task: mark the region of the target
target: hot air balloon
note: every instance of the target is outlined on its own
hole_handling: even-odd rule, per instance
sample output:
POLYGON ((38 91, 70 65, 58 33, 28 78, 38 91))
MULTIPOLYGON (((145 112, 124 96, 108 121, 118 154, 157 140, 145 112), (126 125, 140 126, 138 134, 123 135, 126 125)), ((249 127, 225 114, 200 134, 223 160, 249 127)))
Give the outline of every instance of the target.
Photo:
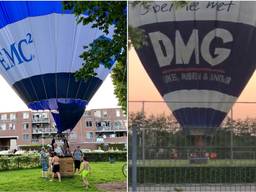
POLYGON ((212 136, 216 131, 247 83, 255 69, 256 57, 256 33, 255 29, 256 17, 256 2, 250 2, 230 1, 216 2, 212 1, 190 2, 183 7, 176 7, 175 3, 171 2, 156 1, 144 4, 129 5, 129 24, 143 30, 147 36, 148 45, 140 48, 136 50, 139 57, 145 69, 165 101, 168 101, 168 105, 185 133, 197 139, 196 145, 200 143, 199 139, 205 136, 212 136))
POLYGON ((63 10, 62 2, 27 2, 22 1, 18 2, 0 2, 0 73, 27 105, 31 110, 51 110, 59 134, 68 129, 72 130, 80 119, 84 112, 86 106, 111 70, 106 68, 101 64, 96 70, 97 76, 92 77, 85 81, 75 79, 74 74, 82 65, 83 61, 79 56, 83 51, 83 47, 102 38, 106 38, 111 39, 113 34, 113 27, 107 36, 97 28, 92 28, 92 24, 85 25, 77 24, 75 15, 68 11, 63 10))

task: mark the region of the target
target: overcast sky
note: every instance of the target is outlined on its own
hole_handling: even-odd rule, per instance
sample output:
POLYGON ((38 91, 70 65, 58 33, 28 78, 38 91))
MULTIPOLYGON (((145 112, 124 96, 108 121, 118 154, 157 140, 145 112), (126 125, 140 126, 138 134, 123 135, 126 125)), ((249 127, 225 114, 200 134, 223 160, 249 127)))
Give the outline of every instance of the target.
MULTIPOLYGON (((117 100, 114 94, 114 90, 111 77, 110 78, 110 74, 103 83, 102 85, 91 100, 88 106, 87 105, 87 109, 108 108, 113 108, 118 107, 117 100)), ((8 112, 17 111, 28 110, 27 106, 25 104, 14 91, 7 83, 0 74, 0 112, 8 112)))

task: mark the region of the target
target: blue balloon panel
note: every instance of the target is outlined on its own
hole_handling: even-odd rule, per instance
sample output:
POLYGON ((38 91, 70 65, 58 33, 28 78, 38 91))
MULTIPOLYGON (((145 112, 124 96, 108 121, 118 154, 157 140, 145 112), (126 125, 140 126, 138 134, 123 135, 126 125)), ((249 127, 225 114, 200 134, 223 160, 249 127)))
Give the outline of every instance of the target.
MULTIPOLYGON (((82 64, 86 65, 80 56, 84 50, 83 46, 87 46, 95 41, 103 38, 111 41, 115 26, 111 26, 109 34, 105 34, 97 28, 93 28, 91 24, 85 25, 77 24, 75 15, 68 11, 63 10, 62 2, 52 1, 40 1, 36 2, 30 1, 16 2, 0 2, 0 73, 29 107, 34 110, 51 110, 59 133, 68 129, 72 130, 80 119, 84 112, 86 106, 112 69, 105 68, 102 63, 95 71, 97 75, 85 81, 76 79, 74 75, 82 66, 82 64)), ((110 63, 114 64, 115 60, 113 57, 110 63)))

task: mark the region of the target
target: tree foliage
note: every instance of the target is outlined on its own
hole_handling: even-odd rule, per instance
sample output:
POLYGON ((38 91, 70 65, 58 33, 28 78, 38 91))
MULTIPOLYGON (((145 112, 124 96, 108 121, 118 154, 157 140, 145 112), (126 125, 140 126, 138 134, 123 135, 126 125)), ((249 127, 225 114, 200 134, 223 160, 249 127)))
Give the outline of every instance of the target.
POLYGON ((83 66, 75 75, 77 79, 81 79, 86 80, 89 78, 97 75, 95 69, 99 67, 101 62, 106 68, 110 68, 112 64, 113 57, 116 58, 116 64, 113 70, 111 75, 113 80, 114 88, 115 95, 118 97, 119 104, 125 112, 126 111, 127 101, 127 72, 126 68, 127 42, 127 5, 125 1, 92 1, 88 2, 84 1, 67 1, 63 3, 64 9, 73 11, 72 12, 76 15, 78 23, 82 23, 84 25, 91 23, 93 28, 97 28, 107 34, 109 33, 111 27, 114 27, 114 34, 111 40, 103 37, 96 40, 87 46, 84 46, 84 50, 80 56, 83 60, 83 66))

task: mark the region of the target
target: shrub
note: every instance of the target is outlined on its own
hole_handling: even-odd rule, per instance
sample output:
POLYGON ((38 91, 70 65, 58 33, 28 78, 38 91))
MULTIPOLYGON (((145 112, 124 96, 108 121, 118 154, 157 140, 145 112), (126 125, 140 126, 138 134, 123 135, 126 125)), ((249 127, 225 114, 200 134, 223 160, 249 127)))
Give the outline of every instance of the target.
MULTIPOLYGON (((138 183, 162 183, 166 184, 171 183, 251 183, 255 182, 256 178, 256 167, 137 167, 137 179, 138 183)), ((129 177, 131 177, 131 167, 129 167, 129 177)))
POLYGON ((123 152, 119 151, 121 152, 91 152, 85 153, 83 154, 87 157, 88 161, 97 162, 102 162, 111 160, 109 158, 113 159, 115 161, 126 161, 127 159, 127 153, 122 151, 123 152))
POLYGON ((7 170, 23 168, 30 168, 39 167, 40 165, 40 157, 35 155, 18 155, 16 156, 1 156, 0 159, 0 170, 7 170))

